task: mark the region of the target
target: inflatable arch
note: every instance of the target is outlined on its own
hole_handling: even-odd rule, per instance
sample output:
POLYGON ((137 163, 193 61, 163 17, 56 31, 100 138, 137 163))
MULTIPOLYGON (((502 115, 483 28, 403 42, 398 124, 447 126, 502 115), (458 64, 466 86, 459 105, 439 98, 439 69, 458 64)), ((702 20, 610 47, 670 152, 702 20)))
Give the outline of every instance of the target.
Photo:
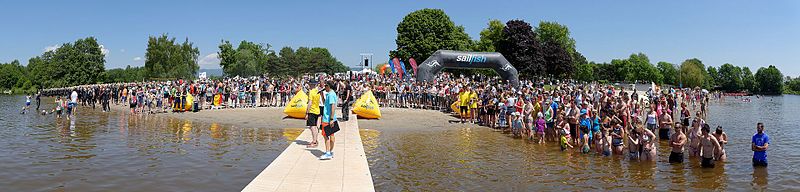
POLYGON ((502 54, 495 52, 469 52, 446 50, 438 50, 421 64, 418 67, 418 72, 416 77, 417 81, 432 81, 435 75, 445 68, 489 68, 494 70, 504 79, 509 81, 514 87, 518 87, 520 84, 517 70, 505 58, 502 54))

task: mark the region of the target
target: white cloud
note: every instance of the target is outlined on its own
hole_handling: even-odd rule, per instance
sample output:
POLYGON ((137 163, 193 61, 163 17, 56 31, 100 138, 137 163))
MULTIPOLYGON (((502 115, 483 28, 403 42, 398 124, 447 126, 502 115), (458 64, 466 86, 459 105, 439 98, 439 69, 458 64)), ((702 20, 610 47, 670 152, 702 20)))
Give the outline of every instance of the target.
POLYGON ((126 50, 124 49, 119 49, 121 50, 119 51, 124 53, 126 50))
POLYGON ((200 68, 203 69, 217 69, 219 68, 220 60, 217 53, 212 53, 207 55, 198 61, 198 65, 200 65, 200 68))
POLYGON ((53 51, 54 51, 61 47, 61 45, 50 45, 52 46, 48 46, 43 49, 44 52, 53 51))
POLYGON ((102 45, 99 45, 100 49, 101 49, 101 53, 107 56, 108 56, 109 51, 110 53, 109 49, 107 49, 103 46, 105 45, 100 44, 102 45))
POLYGON ((132 59, 135 61, 139 61, 143 59, 140 57, 136 57, 132 59))

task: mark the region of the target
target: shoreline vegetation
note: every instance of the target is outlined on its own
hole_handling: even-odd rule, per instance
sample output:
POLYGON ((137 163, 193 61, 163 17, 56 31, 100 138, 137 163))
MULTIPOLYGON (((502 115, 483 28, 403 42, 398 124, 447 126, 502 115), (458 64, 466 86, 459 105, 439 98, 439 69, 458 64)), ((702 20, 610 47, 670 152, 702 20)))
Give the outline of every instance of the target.
MULTIPOLYGON (((489 21, 478 39, 473 39, 441 9, 420 9, 405 16, 397 26, 396 50, 388 51, 389 58, 409 61, 413 59, 422 61, 438 50, 447 50, 501 53, 518 69, 522 78, 543 77, 553 79, 571 79, 583 82, 599 82, 603 84, 618 82, 653 82, 657 84, 691 88, 698 87, 720 92, 743 92, 766 95, 800 94, 800 77, 785 76, 773 65, 758 68, 754 74, 749 67, 740 67, 726 62, 717 67, 702 63, 700 59, 690 58, 678 64, 650 61, 647 55, 641 52, 632 54, 627 58, 614 59, 609 62, 588 61, 576 48, 578 43, 571 37, 567 26, 554 21, 540 21, 537 26, 522 20, 512 20, 505 22, 494 19, 489 21), (429 34, 437 34, 437 38, 430 38, 429 34)), ((58 48, 29 59, 27 65, 23 65, 17 60, 0 64, 0 91, 10 90, 14 94, 31 94, 42 89, 106 83, 123 83, 183 78, 189 80, 198 78, 199 49, 186 37, 182 42, 165 34, 148 37, 144 66, 106 69, 105 54, 97 38, 89 37, 62 44, 58 48)), ((326 48, 314 47, 284 47, 277 51, 269 44, 243 40, 237 46, 226 40, 220 40, 217 54, 225 77, 265 75, 272 77, 295 77, 306 74, 325 73, 330 74, 346 72, 348 67, 336 59, 326 48)), ((469 75, 497 75, 493 71, 482 69, 447 69, 451 73, 469 75)), ((404 62, 404 69, 412 69, 410 62, 404 62)), ((380 69, 380 64, 372 67, 380 69)))

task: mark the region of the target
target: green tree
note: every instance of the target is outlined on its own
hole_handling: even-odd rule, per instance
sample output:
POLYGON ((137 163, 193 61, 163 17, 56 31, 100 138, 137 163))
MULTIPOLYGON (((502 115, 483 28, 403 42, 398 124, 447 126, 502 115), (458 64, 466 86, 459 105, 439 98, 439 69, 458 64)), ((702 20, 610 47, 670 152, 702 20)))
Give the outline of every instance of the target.
POLYGON ((27 81, 29 81, 26 76, 27 71, 25 67, 20 65, 19 60, 15 60, 9 63, 0 64, 0 89, 5 90, 11 90, 14 88, 19 88, 27 81), (19 82, 21 86, 17 86, 19 82))
POLYGON ((743 67, 742 70, 742 75, 743 89, 745 89, 749 91, 750 92, 754 92, 758 91, 756 85, 756 81, 754 75, 751 70, 747 67, 743 67))
POLYGON ((572 61, 572 55, 562 46, 555 42, 543 42, 541 52, 544 60, 547 74, 551 75, 558 78, 572 78, 575 73, 576 65, 572 61))
POLYGON ((143 81, 147 76, 147 72, 144 67, 131 67, 129 64, 125 69, 120 68, 112 69, 105 71, 105 81, 103 82, 109 83, 132 82, 136 82, 143 81))
POLYGON ((326 48, 321 48, 317 47, 313 48, 303 47, 298 48, 296 51, 289 47, 284 47, 279 52, 279 56, 275 58, 278 61, 274 64, 280 68, 271 73, 281 76, 296 76, 308 73, 326 73, 330 74, 349 71, 349 68, 347 67, 330 54, 326 48))
POLYGON ((576 53, 575 44, 575 40, 570 37, 570 33, 568 27, 555 22, 541 21, 534 31, 537 35, 537 39, 541 42, 554 42, 563 47, 570 54, 576 53))
POLYGON ((680 67, 680 73, 679 80, 681 84, 685 87, 696 87, 705 86, 705 79, 707 75, 706 73, 704 64, 698 59, 694 58, 692 59, 688 59, 683 62, 680 67))
POLYGON ((199 69, 199 65, 197 63, 197 59, 199 55, 199 49, 196 47, 186 38, 183 43, 177 43, 174 38, 170 38, 165 34, 158 37, 150 36, 148 40, 148 44, 145 55, 145 68, 147 71, 148 78, 179 78, 192 79, 199 69))
POLYGON ((220 60, 220 65, 227 76, 242 76, 244 77, 261 75, 266 73, 269 60, 268 59, 270 54, 274 54, 274 50, 270 50, 271 46, 268 44, 259 44, 247 41, 241 41, 237 48, 235 50, 229 41, 222 41, 219 47, 220 51, 218 53, 220 60))
POLYGON ((575 65, 575 74, 574 78, 578 80, 583 81, 590 82, 595 80, 594 73, 595 68, 595 64, 588 62, 588 61, 582 54, 578 53, 572 55, 572 60, 575 65))
POLYGON ((788 79, 790 80, 786 81, 784 89, 788 91, 784 91, 784 93, 795 94, 800 94, 800 77, 796 77, 798 78, 790 78, 788 79))
POLYGON ((511 20, 506 23, 506 26, 503 30, 503 37, 498 43, 497 51, 501 53, 504 57, 508 59, 511 64, 515 66, 522 78, 530 78, 534 76, 541 76, 546 74, 545 61, 542 55, 540 44, 536 39, 536 35, 533 31, 529 23, 521 20, 511 20))
POLYGON ((677 70, 674 64, 666 62, 660 62, 656 65, 659 71, 662 75, 664 79, 665 80, 663 80, 665 84, 676 85, 678 84, 677 78, 678 74, 677 70))
POLYGON ((283 47, 279 52, 279 57, 276 69, 275 74, 282 76, 290 75, 294 72, 300 71, 300 62, 295 55, 294 50, 290 47, 283 47))
MULTIPOLYGON (((742 72, 740 68, 731 64, 726 63, 719 67, 719 72, 717 78, 717 82, 719 86, 721 86, 722 90, 729 91, 729 92, 738 91, 742 90, 743 86, 742 76, 742 72)), ((709 75, 713 75, 711 70, 709 70, 709 75)), ((708 69, 712 69, 711 67, 708 69)))
MULTIPOLYGON (((499 20, 490 20, 487 27, 480 32, 480 40, 474 43, 475 47, 472 51, 489 52, 496 52, 497 43, 503 38, 503 29, 506 25, 499 20)), ((424 58, 419 58, 422 59, 424 58)))
POLYGON ((466 51, 472 48, 472 41, 464 31, 464 27, 455 25, 445 13, 442 9, 421 9, 408 14, 403 19, 397 26, 397 40, 396 38, 397 49, 389 54, 393 57, 398 57, 403 59, 414 58, 418 60, 425 60, 436 51, 441 49, 466 51))
POLYGON ((633 65, 629 59, 612 59, 611 63, 609 63, 613 66, 614 76, 610 79, 607 80, 618 81, 626 81, 633 80, 636 78, 633 69, 634 71, 634 67, 633 65))
POLYGON ((630 62, 630 70, 626 72, 630 73, 625 76, 627 81, 637 81, 654 82, 658 84, 663 83, 663 76, 657 68, 651 64, 648 57, 643 53, 639 53, 635 54, 631 54, 628 59, 630 62))
POLYGON ((781 94, 783 90, 783 75, 775 66, 771 65, 768 67, 762 67, 756 72, 755 77, 756 83, 759 88, 759 92, 763 94, 781 94))
MULTIPOLYGON (((594 65, 594 74, 595 80, 616 81, 618 81, 618 77, 616 69, 614 64, 606 63, 600 63, 594 65)), ((621 61, 616 61, 619 62, 621 61)))
POLYGON ((716 68, 712 66, 708 66, 706 72, 707 70, 706 83, 707 85, 712 88, 720 85, 720 75, 717 69, 718 68, 716 68))
POLYGON ((30 59, 28 66, 32 83, 37 87, 43 88, 62 87, 98 83, 104 80, 102 76, 105 69, 105 56, 102 52, 99 44, 94 37, 87 37, 89 38, 79 39, 73 43, 67 43, 63 44, 56 50, 46 52, 40 56, 35 57, 30 59))

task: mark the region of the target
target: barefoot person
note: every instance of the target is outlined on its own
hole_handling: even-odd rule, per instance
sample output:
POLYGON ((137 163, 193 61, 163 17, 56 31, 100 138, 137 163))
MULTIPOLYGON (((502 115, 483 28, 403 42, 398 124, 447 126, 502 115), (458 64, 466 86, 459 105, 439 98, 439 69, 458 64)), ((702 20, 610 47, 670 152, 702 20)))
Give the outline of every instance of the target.
POLYGON ((459 93, 457 102, 459 107, 459 114, 461 119, 461 123, 465 123, 468 116, 470 100, 470 96, 471 94, 469 90, 469 87, 466 87, 466 88, 463 92, 459 93))
POLYGON ((722 126, 718 126, 715 131, 714 136, 718 141, 721 148, 715 156, 716 161, 724 161, 727 159, 727 155, 725 151, 724 145, 728 144, 727 143, 727 135, 723 130, 722 126))
POLYGON ((701 129, 702 133, 700 139, 700 144, 701 142, 700 148, 702 160, 701 161, 701 167, 706 168, 714 168, 714 158, 717 153, 721 148, 718 141, 714 136, 710 134, 710 126, 706 123, 701 129))
POLYGON ((686 145, 686 137, 683 133, 681 126, 676 126, 674 130, 674 132, 671 136, 669 141, 672 148, 671 153, 669 157, 669 163, 682 163, 684 159, 684 153, 683 155, 684 147, 685 143, 686 145))
POLYGON ((628 140, 628 144, 629 154, 628 156, 631 161, 638 161, 640 158, 640 141, 639 136, 640 128, 634 128, 627 136, 628 140))
POLYGON ((655 139, 656 139, 656 135, 651 131, 649 129, 639 128, 641 132, 639 141, 642 148, 641 157, 639 158, 643 161, 656 161, 657 155, 657 151, 655 139))
POLYGON ((310 84, 308 104, 307 106, 306 124, 311 131, 313 140, 307 147, 313 148, 318 146, 318 131, 317 124, 319 115, 321 111, 319 105, 322 103, 320 102, 321 98, 318 87, 316 81, 311 81, 310 84))
POLYGON ((323 127, 322 132, 325 142, 326 152, 318 159, 324 160, 328 160, 333 158, 332 150, 333 150, 335 141, 333 132, 329 134, 331 135, 326 135, 324 128, 327 126, 333 126, 336 121, 335 110, 337 103, 337 99, 338 97, 335 91, 331 90, 334 85, 332 81, 328 81, 326 85, 324 95, 325 99, 324 100, 325 104, 322 119, 321 127, 323 127))
POLYGON ((761 166, 765 167, 768 165, 767 160, 767 151, 770 141, 768 135, 764 132, 764 128, 763 123, 758 122, 757 125, 757 133, 752 137, 751 148, 754 152, 753 159, 753 166, 757 167, 761 166))
POLYGON ((659 138, 662 140, 668 140, 669 138, 669 129, 671 129, 674 124, 673 122, 673 118, 668 114, 670 113, 662 112, 661 116, 659 118, 659 138))

